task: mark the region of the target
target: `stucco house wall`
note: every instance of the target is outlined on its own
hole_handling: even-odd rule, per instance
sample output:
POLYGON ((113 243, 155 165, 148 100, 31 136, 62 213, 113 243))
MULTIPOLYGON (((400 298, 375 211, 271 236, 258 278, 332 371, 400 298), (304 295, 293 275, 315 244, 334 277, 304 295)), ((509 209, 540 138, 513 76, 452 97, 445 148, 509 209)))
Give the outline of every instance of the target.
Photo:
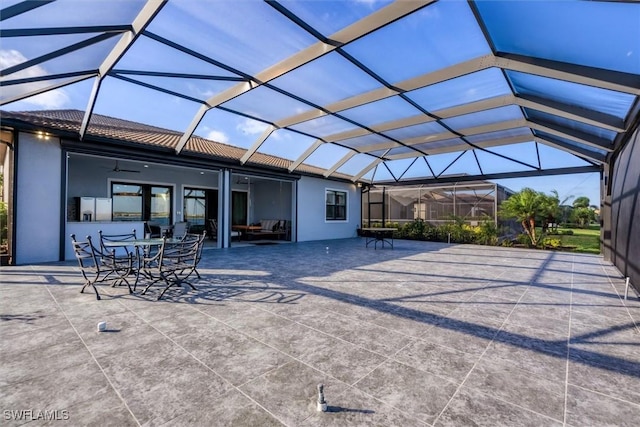
POLYGON ((61 227, 60 208, 62 193, 62 152, 58 138, 42 139, 33 134, 20 132, 19 137, 16 171, 16 178, 17 191, 15 202, 15 263, 19 264, 57 261, 60 256, 60 231, 61 227))
POLYGON ((354 184, 330 181, 306 176, 299 179, 297 196, 298 204, 297 220, 298 226, 298 241, 304 241, 347 238, 355 237, 360 224, 361 214, 360 189, 354 184), (347 221, 326 221, 325 216, 325 194, 327 189, 345 191, 347 195, 347 221))

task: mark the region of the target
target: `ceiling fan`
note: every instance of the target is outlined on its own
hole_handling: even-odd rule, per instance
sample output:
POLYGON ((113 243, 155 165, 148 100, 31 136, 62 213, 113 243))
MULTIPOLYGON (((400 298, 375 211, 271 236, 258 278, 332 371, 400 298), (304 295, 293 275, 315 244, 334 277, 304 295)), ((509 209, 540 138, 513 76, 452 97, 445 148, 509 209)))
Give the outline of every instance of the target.
POLYGON ((119 172, 136 173, 140 173, 140 171, 139 170, 121 169, 117 160, 116 159, 115 167, 111 170, 114 172, 119 172))

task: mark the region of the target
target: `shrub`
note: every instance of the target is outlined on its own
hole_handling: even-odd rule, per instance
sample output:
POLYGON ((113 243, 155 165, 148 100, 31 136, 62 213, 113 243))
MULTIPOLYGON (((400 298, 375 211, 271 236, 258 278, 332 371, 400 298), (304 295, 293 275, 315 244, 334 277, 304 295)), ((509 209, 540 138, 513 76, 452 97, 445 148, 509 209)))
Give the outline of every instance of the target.
POLYGON ((555 238, 545 237, 542 242, 542 246, 545 248, 549 248, 556 249, 562 246, 562 243, 560 239, 555 238))
POLYGON ((496 245, 498 241, 498 230, 494 222, 490 221, 485 221, 478 226, 474 228, 475 238, 476 243, 487 245, 496 245))
POLYGON ((412 222, 407 223, 400 229, 398 234, 402 238, 410 239, 415 240, 419 240, 423 239, 424 231, 427 226, 422 219, 417 219, 412 222))
POLYGON ((531 240, 527 234, 523 233, 517 235, 516 240, 518 244, 524 245, 528 247, 531 247, 531 240))

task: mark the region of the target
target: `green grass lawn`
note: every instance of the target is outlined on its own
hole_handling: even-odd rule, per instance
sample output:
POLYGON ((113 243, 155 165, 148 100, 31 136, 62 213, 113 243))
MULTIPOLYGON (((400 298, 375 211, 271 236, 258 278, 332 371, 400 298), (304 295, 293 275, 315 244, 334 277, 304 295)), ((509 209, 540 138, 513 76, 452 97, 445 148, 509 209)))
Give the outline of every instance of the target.
POLYGON ((568 247, 575 247, 575 252, 600 254, 600 229, 599 225, 592 225, 585 229, 576 228, 566 229, 560 228, 559 231, 572 230, 574 234, 572 235, 554 235, 549 237, 558 238, 561 240, 563 246, 568 247))

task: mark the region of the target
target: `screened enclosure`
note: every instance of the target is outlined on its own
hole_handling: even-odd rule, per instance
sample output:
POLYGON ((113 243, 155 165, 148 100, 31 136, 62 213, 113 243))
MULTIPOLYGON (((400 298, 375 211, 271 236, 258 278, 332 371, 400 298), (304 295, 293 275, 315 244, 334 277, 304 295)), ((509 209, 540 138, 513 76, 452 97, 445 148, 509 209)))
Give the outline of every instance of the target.
POLYGON ((416 220, 422 220, 434 225, 461 220, 471 225, 477 225, 481 222, 491 221, 498 225, 497 209, 501 202, 514 192, 497 184, 486 182, 455 184, 439 186, 428 186, 424 185, 391 187, 373 187, 364 191, 362 199, 363 227, 392 223, 400 225, 416 220))

